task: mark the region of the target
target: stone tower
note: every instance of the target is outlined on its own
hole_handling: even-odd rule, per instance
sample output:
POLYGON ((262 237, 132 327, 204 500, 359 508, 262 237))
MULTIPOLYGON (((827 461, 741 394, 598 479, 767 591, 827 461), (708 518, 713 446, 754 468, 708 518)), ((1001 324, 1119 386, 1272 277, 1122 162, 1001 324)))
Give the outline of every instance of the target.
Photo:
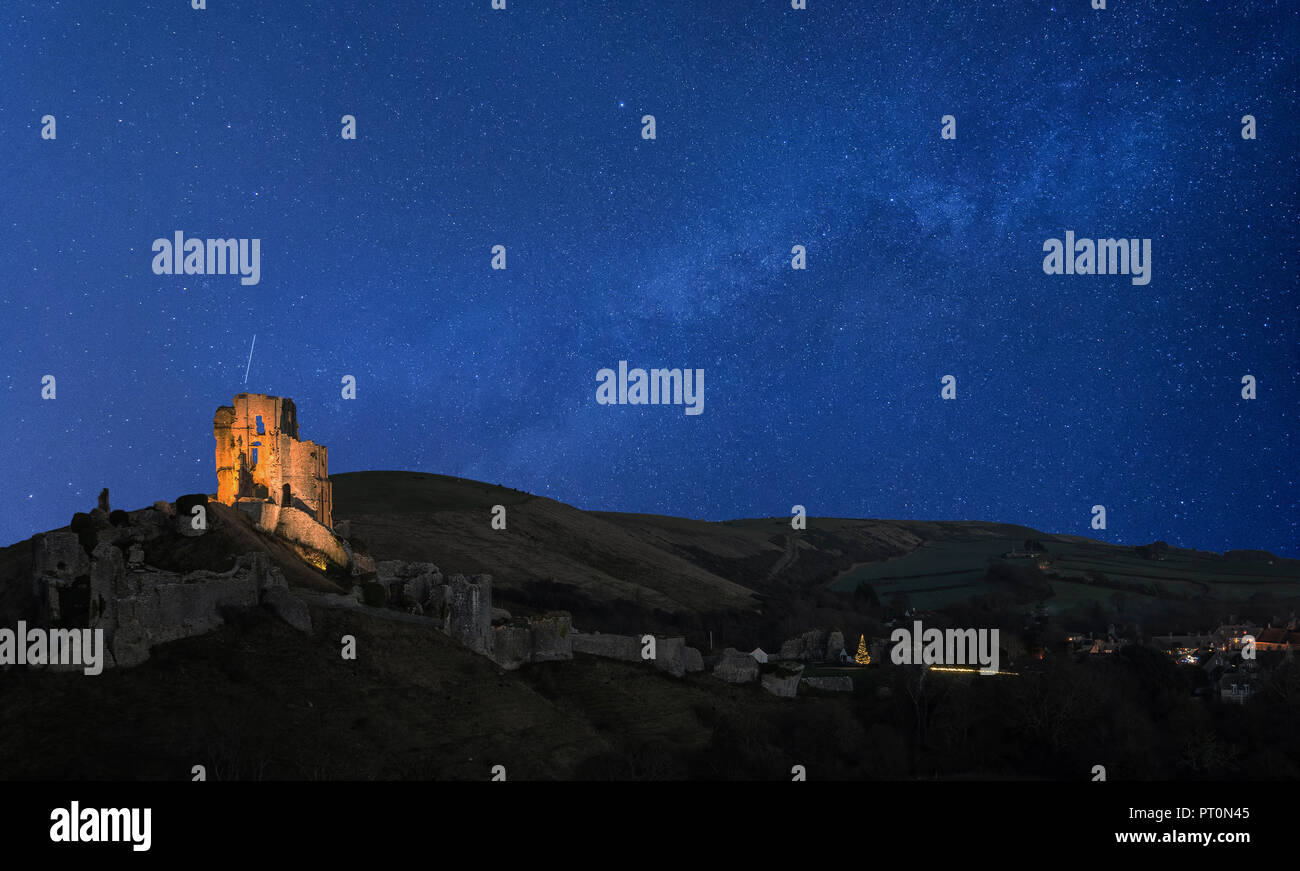
MULTIPOLYGON (((282 507, 293 507, 309 515, 327 529, 332 529, 332 490, 328 475, 328 455, 326 447, 310 441, 300 441, 296 407, 292 399, 259 394, 241 393, 235 396, 231 406, 220 406, 215 412, 213 426, 216 443, 216 464, 218 480, 217 501, 232 506, 241 501, 265 500, 269 512, 278 516, 282 507)), ((276 519, 265 517, 263 523, 270 528, 276 527, 276 519)))

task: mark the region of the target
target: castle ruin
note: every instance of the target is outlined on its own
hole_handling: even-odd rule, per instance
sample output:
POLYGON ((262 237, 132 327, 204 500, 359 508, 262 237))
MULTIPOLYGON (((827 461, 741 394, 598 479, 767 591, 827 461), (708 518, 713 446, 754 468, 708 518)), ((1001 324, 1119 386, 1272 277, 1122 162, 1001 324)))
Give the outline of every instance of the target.
POLYGON ((280 509, 293 508, 303 512, 328 529, 332 529, 332 490, 328 475, 328 453, 326 447, 310 441, 300 441, 296 407, 292 399, 259 394, 241 393, 235 396, 231 406, 220 406, 215 412, 213 426, 216 442, 217 502, 238 507, 244 501, 255 503, 246 509, 264 528, 275 529, 280 509))

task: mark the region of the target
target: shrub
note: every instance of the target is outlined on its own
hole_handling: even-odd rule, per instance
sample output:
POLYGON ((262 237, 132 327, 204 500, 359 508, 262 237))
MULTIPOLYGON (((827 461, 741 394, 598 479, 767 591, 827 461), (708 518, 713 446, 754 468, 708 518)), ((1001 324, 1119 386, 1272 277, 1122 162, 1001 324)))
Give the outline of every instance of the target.
POLYGON ((177 498, 176 503, 176 512, 178 517, 189 518, 192 516, 192 510, 194 506, 199 505, 205 506, 209 503, 206 494, 186 494, 177 498))

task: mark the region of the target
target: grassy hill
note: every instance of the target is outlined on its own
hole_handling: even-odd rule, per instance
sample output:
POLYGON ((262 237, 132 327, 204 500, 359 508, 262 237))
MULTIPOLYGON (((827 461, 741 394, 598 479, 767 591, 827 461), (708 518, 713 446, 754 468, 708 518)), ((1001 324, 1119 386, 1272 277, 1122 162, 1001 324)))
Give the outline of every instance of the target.
POLYGON ((353 532, 377 559, 432 561, 445 571, 492 574, 498 587, 521 589, 527 581, 546 580, 571 587, 595 601, 623 600, 663 611, 753 608, 752 591, 657 545, 601 515, 587 513, 560 502, 478 482, 442 476, 401 472, 367 472, 332 476, 336 519, 350 519, 353 532), (492 530, 490 523, 492 505, 506 506, 507 530, 492 530))
MULTIPOLYGON (((809 627, 839 625, 849 634, 872 630, 873 601, 894 611, 902 607, 949 610, 1000 597, 1003 610, 1039 604, 1049 613, 1100 624, 1155 614, 1156 622, 1205 621, 1233 612, 1261 611, 1262 618, 1300 608, 1300 562, 1254 551, 1219 554, 1162 546, 1122 547, 1077 536, 1053 535, 1011 524, 968 521, 933 522, 809 517, 807 530, 793 531, 787 517, 711 522, 666 516, 589 511, 512 489, 448 476, 394 470, 333 475, 335 518, 350 520, 352 541, 375 558, 430 561, 447 573, 491 573, 496 603, 522 615, 560 608, 571 611, 580 630, 681 632, 694 644, 714 643, 771 647, 809 627), (1027 540, 1041 541, 1049 565, 1039 572, 1036 560, 1005 559, 1005 554, 1021 549, 1027 540), (507 529, 494 531, 489 522, 494 504, 507 508, 507 529), (867 598, 853 595, 864 584, 871 589, 867 598)), ((322 575, 274 538, 257 532, 236 512, 214 504, 220 528, 198 540, 171 535, 148 545, 147 562, 178 571, 227 568, 238 553, 265 551, 296 587, 340 591, 350 582, 322 575)), ((31 544, 22 542, 0 550, 0 618, 31 611, 31 544)))
MULTIPOLYGON (((304 637, 261 608, 229 616, 229 624, 216 632, 160 646, 146 664, 130 670, 111 670, 92 680, 76 674, 11 669, 0 673, 1 710, 0 780, 189 780, 192 766, 201 763, 212 779, 489 780, 493 765, 505 765, 509 780, 684 778, 745 775, 787 780, 791 760, 825 758, 820 735, 789 736, 776 756, 771 750, 741 765, 709 751, 719 722, 760 724, 768 734, 789 720, 790 705, 752 687, 731 687, 703 674, 679 680, 647 667, 586 657, 506 672, 422 624, 394 621, 356 609, 311 607, 315 633, 304 637), (356 637, 357 660, 345 662, 338 653, 342 634, 356 637)), ((827 777, 868 774, 847 746, 833 753, 827 777)), ((836 717, 837 699, 809 698, 801 702, 814 719, 836 717)))
POLYGON ((990 568, 1000 562, 1037 570, 1037 560, 1004 559, 1031 539, 1042 543, 1049 564, 1043 572, 1048 613, 1083 612, 1091 605, 1110 607, 1117 593, 1132 608, 1193 601, 1238 611, 1252 603, 1285 609, 1300 606, 1300 562, 1254 551, 1225 555, 1185 549, 1124 547, 1073 535, 1054 535, 1012 524, 972 521, 903 521, 810 517, 806 531, 792 531, 788 517, 712 522, 653 515, 588 511, 511 489, 453 477, 407 472, 361 472, 333 476, 336 517, 351 519, 353 532, 378 559, 427 560, 447 571, 489 572, 502 599, 526 610, 530 605, 567 607, 596 628, 618 621, 615 610, 647 621, 658 614, 658 628, 692 629, 691 615, 731 612, 758 633, 764 624, 775 632, 776 611, 812 602, 813 611, 800 616, 832 620, 852 609, 842 603, 860 584, 869 584, 880 602, 903 601, 917 609, 942 609, 1006 591, 1006 585, 990 582, 990 568), (490 529, 490 511, 497 504, 507 506, 507 530, 490 529))
MULTIPOLYGON (((1098 757, 1110 759, 1118 777, 1300 777, 1300 750, 1275 723, 1294 723, 1294 671, 1278 670, 1280 690, 1243 709, 1210 709, 1190 697, 1197 673, 1137 644, 1120 656, 1030 663, 1020 677, 987 681, 948 677, 921 684, 915 671, 880 662, 853 674, 856 693, 776 699, 754 686, 732 687, 702 673, 677 679, 648 667, 581 656, 504 672, 416 618, 376 609, 324 607, 312 599, 313 634, 299 634, 263 608, 231 612, 219 631, 159 646, 144 665, 95 677, 22 668, 0 670, 0 779, 189 779, 192 765, 205 764, 211 779, 489 779, 492 765, 505 765, 510 779, 788 778, 791 764, 804 764, 817 779, 924 777, 1080 777, 1098 757), (1240 743, 1238 756, 1209 768, 1185 750, 1208 731, 1240 743), (1036 711, 1070 710, 1068 724, 1045 731, 1036 711), (345 633, 356 637, 358 658, 342 660, 338 644, 345 633)), ((1030 610, 1072 614, 1096 626, 1150 608, 1163 619, 1213 620, 1229 609, 1270 613, 1300 605, 1300 563, 1253 551, 1223 555, 1159 546, 1123 547, 1006 524, 813 518, 797 533, 784 518, 708 522, 663 516, 583 511, 553 500, 468 480, 405 471, 334 475, 335 516, 351 521, 351 539, 377 559, 428 560, 446 572, 492 573, 495 603, 519 613, 568 608, 581 630, 683 632, 698 647, 773 645, 812 627, 833 627, 881 638, 896 596, 935 619, 1021 631, 1030 610), (1051 565, 1004 556, 1040 541, 1051 565), (490 529, 491 507, 507 507, 507 530, 490 529)), ((172 570, 219 569, 247 550, 264 550, 297 588, 340 591, 350 580, 321 574, 224 505, 211 507, 220 522, 199 539, 167 534, 146 546, 147 562, 172 570)), ((0 550, 0 615, 7 626, 32 610, 30 541, 0 550)))

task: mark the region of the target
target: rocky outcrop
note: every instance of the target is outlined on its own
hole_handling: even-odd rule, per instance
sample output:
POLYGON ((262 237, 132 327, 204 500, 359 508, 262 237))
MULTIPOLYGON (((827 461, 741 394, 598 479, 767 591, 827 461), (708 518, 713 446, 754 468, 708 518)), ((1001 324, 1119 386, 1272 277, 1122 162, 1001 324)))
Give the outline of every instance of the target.
POLYGON ((801 663, 797 665, 781 665, 775 671, 762 675, 761 682, 763 688, 770 693, 778 697, 789 698, 795 698, 804 667, 801 663))
POLYGON ((825 658, 829 633, 821 629, 813 629, 783 643, 781 649, 780 658, 784 660, 819 661, 825 658))
POLYGON ((829 631, 817 627, 782 643, 779 658, 783 660, 798 660, 808 662, 837 661, 840 651, 844 649, 844 637, 840 629, 829 631))
POLYGON ((802 678, 802 683, 812 689, 834 692, 853 692, 854 686, 852 678, 846 674, 837 676, 818 676, 802 678))
POLYGON ((713 672, 713 676, 730 683, 744 683, 756 681, 759 676, 759 665, 749 654, 729 647, 724 650, 721 658, 715 666, 713 672))

